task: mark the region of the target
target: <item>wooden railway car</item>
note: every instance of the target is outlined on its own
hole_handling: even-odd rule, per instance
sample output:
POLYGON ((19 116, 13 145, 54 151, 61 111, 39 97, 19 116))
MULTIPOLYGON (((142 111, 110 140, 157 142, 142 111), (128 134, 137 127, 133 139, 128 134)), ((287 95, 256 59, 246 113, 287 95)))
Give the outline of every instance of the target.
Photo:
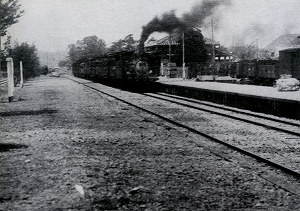
POLYGON ((236 63, 236 71, 235 76, 236 78, 247 79, 247 82, 251 84, 272 86, 275 82, 275 80, 279 78, 280 75, 279 70, 279 62, 276 60, 244 60, 236 63))

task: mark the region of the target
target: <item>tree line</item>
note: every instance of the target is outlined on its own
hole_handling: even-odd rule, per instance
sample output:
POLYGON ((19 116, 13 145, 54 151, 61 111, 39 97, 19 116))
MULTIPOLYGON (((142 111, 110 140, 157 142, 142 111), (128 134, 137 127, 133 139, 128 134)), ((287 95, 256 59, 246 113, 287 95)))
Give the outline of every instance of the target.
POLYGON ((15 76, 19 76, 20 66, 20 60, 23 64, 23 75, 25 79, 38 75, 42 73, 46 73, 46 67, 41 67, 40 64, 39 59, 37 55, 37 49, 35 45, 30 45, 26 42, 22 43, 18 43, 16 40, 13 44, 10 38, 12 37, 7 35, 7 30, 10 26, 18 22, 19 18, 24 14, 24 10, 21 10, 21 6, 18 2, 18 0, 2 0, 0 6, 1 28, 1 37, 8 36, 7 39, 3 44, 3 48, 0 53, 0 58, 1 64, 0 63, 1 73, 7 70, 6 69, 6 57, 12 57, 14 62, 14 66, 15 76))
POLYGON ((95 35, 86 37, 81 40, 79 40, 74 44, 72 44, 68 45, 69 50, 68 55, 68 60, 59 62, 59 66, 64 66, 65 65, 72 66, 70 65, 79 59, 86 58, 91 58, 104 55, 105 54, 109 53, 113 53, 125 50, 135 50, 138 43, 138 41, 134 39, 132 34, 130 34, 124 38, 112 43, 112 44, 109 48, 105 47, 107 46, 104 40, 100 38, 99 38, 95 35))
POLYGON ((20 44, 21 43, 16 42, 12 45, 10 40, 12 39, 9 36, 4 44, 4 50, 1 51, 1 71, 6 71, 6 58, 10 57, 13 58, 14 66, 14 75, 19 78, 20 72, 20 61, 22 61, 23 67, 23 76, 26 80, 27 79, 31 77, 37 76, 41 74, 46 74, 48 73, 47 68, 46 66, 41 66, 40 63, 39 58, 37 54, 37 49, 35 45, 29 45, 29 44, 25 42, 20 44))

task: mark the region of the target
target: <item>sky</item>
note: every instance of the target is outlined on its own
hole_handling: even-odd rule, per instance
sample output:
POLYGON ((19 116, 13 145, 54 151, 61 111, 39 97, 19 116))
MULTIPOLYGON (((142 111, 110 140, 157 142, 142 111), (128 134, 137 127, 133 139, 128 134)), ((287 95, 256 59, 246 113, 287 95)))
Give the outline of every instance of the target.
MULTIPOLYGON (((104 40, 108 47, 114 42, 124 38, 131 33, 135 39, 139 40, 142 32, 142 27, 146 25, 156 16, 160 17, 165 13, 175 9, 176 16, 180 18, 185 14, 189 13, 194 5, 201 4, 202 0, 19 0, 21 7, 25 12, 23 16, 19 19, 19 23, 13 25, 8 29, 13 41, 17 40, 20 43, 25 42, 35 45, 39 51, 46 51, 50 52, 63 51, 68 51, 68 44, 75 44, 77 40, 81 40, 85 37, 95 35, 99 38, 104 40)), ((300 12, 299 0, 219 0, 220 6, 213 8, 213 14, 204 20, 200 27, 205 37, 212 38, 212 34, 215 40, 219 42, 226 47, 230 47, 234 44, 242 44, 249 45, 254 43, 261 47, 265 46, 280 35, 289 34, 300 34, 300 12), (214 21, 212 33, 211 20, 214 21), (230 4, 222 4, 225 2, 230 2, 230 4)))

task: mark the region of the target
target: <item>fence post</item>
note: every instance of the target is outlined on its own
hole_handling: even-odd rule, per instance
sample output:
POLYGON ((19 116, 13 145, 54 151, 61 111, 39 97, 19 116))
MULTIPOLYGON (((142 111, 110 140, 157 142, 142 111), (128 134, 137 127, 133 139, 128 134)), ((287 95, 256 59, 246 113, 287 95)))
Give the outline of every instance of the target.
POLYGON ((23 88, 23 68, 22 61, 20 61, 20 87, 23 88))
POLYGON ((10 103, 13 99, 14 85, 14 74, 13 59, 9 57, 10 58, 6 58, 7 64, 7 73, 8 89, 8 100, 10 103))

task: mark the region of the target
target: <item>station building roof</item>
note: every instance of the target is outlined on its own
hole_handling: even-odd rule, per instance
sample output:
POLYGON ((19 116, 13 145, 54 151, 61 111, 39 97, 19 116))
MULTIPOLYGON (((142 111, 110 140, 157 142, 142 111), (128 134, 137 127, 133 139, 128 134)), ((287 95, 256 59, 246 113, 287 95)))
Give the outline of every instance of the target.
POLYGON ((274 40, 264 48, 268 50, 271 50, 277 48, 291 48, 296 46, 300 46, 300 34, 285 34, 280 36, 274 40))
MULTIPOLYGON (((177 45, 179 44, 178 40, 182 38, 175 35, 170 34, 172 35, 168 35, 162 38, 157 40, 153 37, 154 38, 149 39, 147 43, 145 43, 145 47, 155 46, 160 45, 177 45)), ((209 38, 205 37, 204 38, 205 44, 210 45, 220 45, 220 43, 209 38)))

